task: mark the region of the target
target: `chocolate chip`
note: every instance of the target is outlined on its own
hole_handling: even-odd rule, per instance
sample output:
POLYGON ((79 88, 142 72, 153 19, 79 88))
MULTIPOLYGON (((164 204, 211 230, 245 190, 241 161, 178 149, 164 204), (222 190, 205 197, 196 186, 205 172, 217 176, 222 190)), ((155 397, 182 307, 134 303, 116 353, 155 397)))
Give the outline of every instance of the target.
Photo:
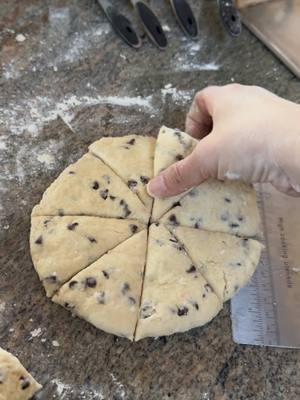
POLYGON ((239 286, 237 285, 234 286, 234 290, 236 293, 239 289, 239 286))
POLYGON ((229 224, 230 228, 236 228, 240 226, 239 224, 235 223, 231 223, 229 224))
POLYGON ((130 224, 130 229, 133 234, 137 232, 138 228, 138 226, 134 224, 130 224))
POLYGON ((46 221, 45 219, 43 223, 46 228, 47 226, 50 221, 48 218, 46 221))
POLYGON ((199 306, 197 302, 193 302, 193 307, 197 310, 199 310, 199 306))
POLYGON ((62 216, 66 215, 64 213, 64 210, 63 209, 59 209, 58 211, 58 215, 62 217, 62 216))
POLYGON ((90 242, 91 243, 97 243, 97 241, 94 237, 88 236, 87 238, 90 242))
POLYGON ((200 227, 199 223, 197 221, 194 225, 194 226, 195 229, 199 229, 200 227))
POLYGON ((130 189, 132 189, 136 187, 138 183, 136 180, 130 179, 132 180, 128 180, 127 184, 130 189))
POLYGON ((169 217, 169 222, 173 225, 179 225, 176 217, 175 214, 171 214, 169 217))
POLYGON ((30 380, 26 377, 21 376, 20 379, 21 384, 21 388, 22 390, 26 390, 30 385, 30 380))
POLYGON ((226 212, 222 213, 220 217, 221 217, 221 220, 225 222, 226 220, 227 222, 229 218, 229 214, 226 210, 226 212))
POLYGON ((105 278, 108 279, 109 279, 109 273, 107 271, 103 270, 102 271, 102 272, 105 278))
POLYGON ((141 308, 140 316, 142 319, 146 319, 152 316, 155 312, 156 311, 153 305, 149 303, 144 303, 142 307, 141 308))
POLYGON ((57 282, 57 278, 56 275, 50 275, 46 277, 42 280, 49 284, 55 284, 57 282))
POLYGON ((205 298, 206 296, 206 294, 204 292, 202 295, 202 298, 205 298))
POLYGON ((178 161, 182 160, 184 158, 183 155, 179 154, 178 153, 175 157, 175 160, 178 161))
POLYGON ((172 207, 176 207, 181 206, 181 204, 178 200, 178 202, 173 203, 172 207))
POLYGON ((127 142, 126 143, 130 145, 134 145, 135 143, 135 138, 133 138, 127 142))
POLYGON ((185 306, 179 306, 181 307, 177 307, 177 315, 180 316, 186 316, 188 313, 189 309, 185 306))
POLYGON ((136 304, 136 300, 132 297, 128 297, 129 304, 133 305, 136 304))
POLYGON ((70 175, 74 175, 76 173, 74 171, 70 171, 68 172, 70 175))
POLYGON ((140 176, 140 179, 141 183, 145 185, 146 184, 150 181, 150 178, 149 178, 145 176, 140 176))
POLYGON ((187 194, 191 197, 195 197, 197 194, 196 190, 194 189, 193 189, 187 194))
POLYGON ((238 267, 242 266, 242 263, 241 262, 237 262, 236 264, 238 267))
POLYGON ((75 305, 71 304, 72 303, 65 302, 64 305, 65 308, 71 310, 75 308, 75 305))
POLYGON ((160 224, 159 222, 155 222, 155 224, 153 224, 157 227, 161 225, 160 224))
POLYGON ((123 206, 124 206, 125 202, 122 198, 120 201, 120 205, 123 206))
POLYGON ((190 268, 185 271, 188 273, 192 273, 196 272, 196 267, 193 265, 192 265, 189 267, 190 268))
POLYGON ((116 198, 116 197, 112 195, 110 195, 109 197, 113 202, 116 198))
POLYGON ((105 200, 106 200, 109 194, 109 190, 107 189, 100 191, 100 196, 105 200))
POLYGON ((168 240, 174 243, 178 243, 178 240, 175 238, 171 238, 168 240))
POLYGON ((94 181, 92 187, 92 189, 97 190, 99 189, 99 185, 98 181, 94 181))
POLYGON ((211 286, 207 283, 207 284, 204 285, 204 287, 207 293, 212 292, 213 292, 213 290, 211 286))
POLYGON ((95 288, 97 284, 97 280, 93 277, 88 277, 87 279, 86 277, 85 283, 85 287, 91 288, 95 288))
POLYGON ((98 304, 105 304, 105 293, 106 292, 102 291, 98 293, 96 297, 98 304))
POLYGON ((231 203, 231 199, 227 197, 225 197, 224 200, 225 202, 230 203, 231 203))
POLYGON ((35 244, 37 244, 41 245, 43 242, 43 238, 41 234, 37 239, 36 238, 35 244))
POLYGON ((69 283, 69 288, 72 289, 73 289, 77 286, 78 282, 79 281, 73 280, 69 283))
POLYGON ((77 222, 75 222, 71 224, 68 224, 67 228, 72 231, 76 229, 75 228, 79 225, 77 222))
POLYGON ((121 201, 120 199, 120 204, 123 208, 124 216, 125 218, 129 216, 131 213, 130 209, 129 208, 127 203, 122 199, 121 201))
POLYGON ((103 175, 103 179, 105 180, 107 184, 110 184, 111 181, 109 176, 107 175, 103 175))
POLYGON ((238 221, 242 222, 243 220, 244 222, 244 217, 243 216, 239 216, 238 219, 238 221))
POLYGON ((130 290, 130 286, 126 281, 123 285, 122 290, 122 294, 124 295, 130 290))

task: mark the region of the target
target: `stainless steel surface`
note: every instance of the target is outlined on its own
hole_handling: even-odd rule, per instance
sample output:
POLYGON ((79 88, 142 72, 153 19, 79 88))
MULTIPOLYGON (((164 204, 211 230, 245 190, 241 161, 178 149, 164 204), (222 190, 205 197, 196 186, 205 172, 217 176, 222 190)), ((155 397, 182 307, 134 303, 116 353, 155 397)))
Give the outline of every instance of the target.
POLYGON ((257 190, 259 207, 261 211, 264 230, 265 250, 262 256, 261 262, 250 283, 231 300, 231 312, 234 341, 241 344, 246 344, 283 347, 300 348, 300 209, 300 203, 299 199, 286 196, 276 191, 270 185, 259 185, 257 190))
POLYGON ((241 9, 243 23, 259 38, 300 78, 300 0, 274 0, 241 9))

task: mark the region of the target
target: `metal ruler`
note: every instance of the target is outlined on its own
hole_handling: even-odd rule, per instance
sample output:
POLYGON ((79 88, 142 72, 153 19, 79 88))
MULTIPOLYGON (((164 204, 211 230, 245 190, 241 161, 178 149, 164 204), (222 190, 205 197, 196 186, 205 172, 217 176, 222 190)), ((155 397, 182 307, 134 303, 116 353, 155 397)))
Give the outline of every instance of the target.
POLYGON ((260 185, 256 187, 257 191, 258 205, 260 210, 263 225, 265 250, 263 251, 260 263, 256 271, 248 285, 237 293, 231 301, 231 314, 233 333, 233 339, 236 343, 245 344, 296 348, 300 348, 300 199, 289 197, 278 192, 269 185, 260 185))

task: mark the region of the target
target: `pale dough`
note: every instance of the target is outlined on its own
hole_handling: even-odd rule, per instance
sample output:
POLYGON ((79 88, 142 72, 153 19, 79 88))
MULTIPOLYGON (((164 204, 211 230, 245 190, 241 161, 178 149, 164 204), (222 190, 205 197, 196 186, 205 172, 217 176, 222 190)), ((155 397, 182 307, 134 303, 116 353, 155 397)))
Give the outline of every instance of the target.
MULTIPOLYGON (((192 152, 198 142, 193 138, 185 133, 178 130, 174 130, 164 126, 160 129, 155 150, 154 165, 154 176, 158 175, 161 172, 172 164, 184 158, 192 152)), ((184 196, 184 193, 179 195, 164 199, 155 198, 151 220, 155 221, 159 220, 163 214, 167 211, 184 196)))
POLYGON ((155 138, 138 135, 129 135, 124 137, 109 137, 100 139, 89 146, 89 151, 101 159, 119 176, 120 176, 129 188, 138 195, 141 200, 150 212, 153 200, 147 193, 147 184, 153 176, 153 165, 154 151, 156 142, 155 138))
POLYGON ((46 289, 48 296, 54 296, 53 300, 104 331, 136 340, 149 336, 169 335, 203 325, 212 319, 221 309, 224 301, 229 299, 249 281, 258 263, 262 247, 260 243, 249 238, 260 236, 260 223, 254 189, 244 183, 210 180, 178 196, 165 200, 155 199, 151 213, 152 201, 146 192, 146 184, 151 177, 192 152, 198 141, 183 132, 162 127, 154 148, 155 140, 134 135, 117 138, 102 139, 90 145, 90 152, 65 170, 49 188, 32 212, 31 251, 35 267, 46 289))
POLYGON ((175 227, 172 231, 176 237, 184 246, 197 268, 209 283, 222 301, 226 301, 232 297, 235 293, 247 283, 253 274, 258 263, 261 254, 262 246, 258 241, 246 238, 240 238, 232 235, 182 227, 175 227))
POLYGON ((225 232, 241 236, 258 236, 261 234, 260 225, 260 220, 256 202, 256 194, 252 187, 240 182, 234 181, 223 182, 215 180, 208 180, 193 189, 181 199, 178 204, 162 217, 161 221, 166 224, 175 225, 180 225, 207 230, 225 232))
POLYGON ((89 215, 114 218, 124 218, 137 219, 143 222, 147 223, 150 217, 150 213, 139 199, 111 169, 104 164, 101 160, 90 154, 86 154, 79 160, 65 169, 61 174, 50 186, 45 192, 41 201, 33 210, 32 216, 67 215, 89 215))
POLYGON ((98 328, 116 335, 126 337, 133 340, 134 334, 139 308, 146 253, 147 241, 147 230, 144 229, 109 252, 100 259, 76 275, 60 289, 58 293, 53 297, 53 301, 64 306, 75 314, 88 321, 98 328))
POLYGON ((17 358, 10 353, 1 348, 0 349, 0 400, 29 400, 35 393, 39 391, 42 387, 26 370, 17 358))
POLYGON ((33 217, 31 223, 30 247, 34 265, 45 288, 48 296, 52 296, 55 291, 65 282, 78 272, 92 263, 102 255, 146 226, 137 221, 127 220, 105 219, 105 218, 85 216, 67 216, 61 217, 57 216, 55 217, 33 217))
POLYGON ((145 279, 140 312, 135 339, 138 340, 148 336, 163 336, 185 331, 195 327, 203 325, 211 320, 220 310, 223 304, 214 292, 212 288, 201 274, 194 271, 195 266, 185 251, 183 246, 176 240, 164 226, 152 224, 149 231, 148 252, 147 262, 145 272, 145 279))

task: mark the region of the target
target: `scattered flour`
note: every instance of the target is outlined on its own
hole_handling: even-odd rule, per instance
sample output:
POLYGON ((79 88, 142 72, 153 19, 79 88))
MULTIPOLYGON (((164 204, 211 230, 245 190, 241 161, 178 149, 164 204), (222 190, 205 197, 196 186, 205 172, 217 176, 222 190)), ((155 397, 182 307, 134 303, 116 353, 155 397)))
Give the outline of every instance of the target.
POLYGON ((30 339, 31 339, 41 336, 42 332, 42 330, 39 326, 39 328, 37 328, 30 332, 30 339))
POLYGON ((20 99, 17 104, 8 104, 8 108, 0 109, 0 120, 13 134, 21 134, 25 131, 30 132, 33 136, 37 135, 42 126, 46 123, 56 119, 59 115, 65 121, 69 123, 74 118, 74 108, 84 108, 102 104, 106 104, 124 107, 134 107, 142 109, 147 112, 153 112, 154 108, 152 104, 152 96, 145 97, 135 96, 103 96, 99 95, 94 97, 88 96, 81 96, 71 95, 57 101, 53 98, 37 96, 29 100, 25 100, 20 99))
POLYGON ((212 62, 210 63, 199 64, 195 63, 178 63, 176 67, 175 68, 176 71, 184 72, 195 71, 217 71, 219 70, 221 66, 219 64, 212 62))
POLYGON ((55 159, 53 155, 46 153, 42 153, 37 156, 37 160, 41 163, 45 164, 47 167, 51 167, 55 162, 55 159))
POLYGON ((55 385, 56 389, 56 394, 52 397, 61 400, 65 399, 66 397, 71 398, 70 395, 77 400, 105 400, 101 390, 94 388, 84 386, 80 387, 73 385, 67 384, 63 382, 58 379, 54 379, 50 382, 55 385))
POLYGON ((54 340, 52 342, 52 346, 55 347, 59 347, 60 345, 58 341, 54 340))
POLYGON ((27 39, 26 38, 23 34, 17 34, 15 38, 16 41, 19 42, 23 42, 27 39))
POLYGON ((168 84, 169 85, 165 85, 165 86, 161 91, 162 98, 164 102, 171 97, 173 102, 176 104, 185 104, 192 101, 192 92, 187 90, 177 90, 176 88, 172 87, 168 84))
POLYGON ((4 139, 0 138, 0 150, 5 150, 7 147, 5 142, 4 139))
POLYGON ((112 372, 110 375, 112 379, 112 381, 115 386, 115 395, 118 395, 118 399, 126 399, 126 393, 125 386, 119 381, 117 379, 112 372))

